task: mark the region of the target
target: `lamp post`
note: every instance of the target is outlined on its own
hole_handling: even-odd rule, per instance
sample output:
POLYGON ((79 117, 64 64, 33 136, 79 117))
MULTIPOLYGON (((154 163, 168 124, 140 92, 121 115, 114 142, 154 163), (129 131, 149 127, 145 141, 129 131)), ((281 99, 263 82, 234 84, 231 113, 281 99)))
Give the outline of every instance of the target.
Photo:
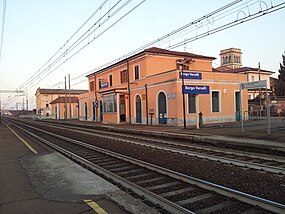
POLYGON ((183 67, 185 64, 186 63, 190 60, 186 59, 183 59, 185 60, 179 61, 176 63, 179 65, 181 65, 181 69, 182 83, 182 97, 183 113, 183 126, 185 130, 186 128, 186 117, 185 102, 185 98, 183 90, 184 86, 184 71, 183 67))

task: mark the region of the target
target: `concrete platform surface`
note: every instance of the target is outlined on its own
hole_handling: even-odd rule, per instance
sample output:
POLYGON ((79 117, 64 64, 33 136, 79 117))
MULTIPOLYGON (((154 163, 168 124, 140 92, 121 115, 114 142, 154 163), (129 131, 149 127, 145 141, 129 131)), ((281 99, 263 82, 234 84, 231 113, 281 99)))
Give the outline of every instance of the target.
MULTIPOLYGON (((98 204, 107 213, 114 213, 118 214, 129 213, 159 213, 145 204, 120 190, 115 186, 98 176, 78 165, 56 152, 50 153, 42 147, 22 136, 31 146, 38 150, 39 154, 34 154, 2 123, 0 127, 0 213, 7 214, 20 213, 26 214, 37 213, 41 214, 52 213, 69 213, 73 214, 84 213, 96 213, 93 209, 84 202, 84 200, 92 200, 98 204)), ((103 213, 98 211, 97 213, 103 213)))

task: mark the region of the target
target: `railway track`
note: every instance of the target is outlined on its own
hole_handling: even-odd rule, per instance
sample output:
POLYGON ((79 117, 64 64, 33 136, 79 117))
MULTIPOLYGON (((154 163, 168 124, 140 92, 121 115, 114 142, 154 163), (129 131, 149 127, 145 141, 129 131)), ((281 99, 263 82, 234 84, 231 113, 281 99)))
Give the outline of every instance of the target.
POLYGON ((38 128, 23 124, 17 125, 13 122, 14 126, 29 135, 55 149, 74 160, 99 173, 141 196, 170 213, 267 213, 271 212, 276 213, 284 213, 285 209, 285 205, 267 200, 211 183, 167 169, 132 158, 113 152, 82 142, 42 130, 38 128))
POLYGON ((285 158, 280 156, 267 155, 263 154, 233 150, 227 149, 221 149, 212 147, 200 146, 196 146, 192 144, 177 141, 165 140, 152 137, 138 136, 138 135, 113 132, 91 129, 84 128, 76 126, 77 127, 73 127, 69 125, 55 124, 44 124, 51 127, 56 126, 63 129, 67 130, 71 130, 75 132, 101 137, 113 140, 117 140, 137 145, 150 147, 151 148, 162 150, 205 159, 213 161, 217 161, 222 163, 234 165, 236 166, 254 169, 282 175, 285 175, 285 158))

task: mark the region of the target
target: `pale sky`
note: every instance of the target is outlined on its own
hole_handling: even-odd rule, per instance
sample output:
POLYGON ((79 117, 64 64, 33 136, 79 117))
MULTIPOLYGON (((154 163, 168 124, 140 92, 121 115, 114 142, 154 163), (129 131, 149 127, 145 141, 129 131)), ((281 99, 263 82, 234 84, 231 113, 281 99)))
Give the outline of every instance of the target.
MULTIPOLYGON (((0 65, 0 89, 16 89, 36 73, 101 4, 104 0, 7 0, 2 53, 0 65)), ((54 86, 58 83, 63 82, 65 76, 70 74, 72 78, 87 73, 93 69, 124 55, 183 26, 234 1, 230 0, 202 0, 198 1, 192 0, 146 0, 145 2, 76 55, 34 86, 28 90, 29 98, 29 109, 35 108, 35 92, 38 87, 45 88, 53 86, 64 88, 63 84, 54 86)), ((213 67, 218 67, 220 63, 219 56, 220 50, 233 47, 242 49, 243 54, 243 66, 256 67, 261 62, 261 68, 275 72, 274 77, 278 76, 277 72, 285 49, 285 42, 284 38, 285 32, 284 24, 285 16, 285 8, 272 13, 219 32, 181 46, 172 50, 185 51, 210 56, 218 58, 213 62, 213 67)), ((281 0, 245 0, 240 3, 248 3, 245 8, 219 20, 211 17, 207 20, 208 25, 200 26, 196 25, 192 30, 174 39, 165 40, 164 44, 154 44, 158 47, 166 48, 186 39, 191 38, 216 27, 221 23, 231 22, 238 18, 254 13, 269 6, 285 2, 281 0)), ((98 20, 117 0, 109 0, 101 10, 90 20, 81 34, 98 20)), ((9 101, 16 94, 1 94, 3 107, 6 103, 6 108, 15 109, 16 102, 22 102, 23 97, 19 97, 13 102, 9 101)), ((87 89, 87 78, 84 77, 71 82, 72 88, 81 89, 87 89), (81 80, 85 80, 82 84, 72 85, 81 80)), ((122 16, 142 0, 132 0, 121 12, 122 16)), ((120 15, 119 13, 101 26, 101 32, 117 20, 120 15)), ((0 0, 0 25, 2 30, 3 8, 4 0, 0 0)), ((93 35, 81 44, 84 44, 91 40, 93 35)), ((100 29, 96 33, 100 33, 100 29)))

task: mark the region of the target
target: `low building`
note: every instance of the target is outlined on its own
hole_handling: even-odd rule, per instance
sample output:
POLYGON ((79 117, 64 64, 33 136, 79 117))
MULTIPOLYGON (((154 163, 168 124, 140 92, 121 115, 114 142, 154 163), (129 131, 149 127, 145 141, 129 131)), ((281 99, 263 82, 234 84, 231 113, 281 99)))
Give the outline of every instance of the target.
POLYGON ((78 97, 58 97, 50 103, 52 116, 50 117, 53 119, 66 119, 64 118, 73 119, 78 119, 78 110, 79 112, 78 103, 78 97), (65 109, 67 109, 66 113, 65 114, 65 109))
MULTIPOLYGON (((78 97, 80 94, 88 92, 87 90, 78 90, 72 89, 69 91, 70 90, 60 89, 44 89, 38 88, 36 91, 35 96, 36 94, 36 109, 37 115, 41 117, 42 118, 54 118, 54 116, 52 114, 50 103, 59 97, 67 97, 67 100, 69 96, 72 97, 78 97)), ((63 109, 61 112, 64 111, 63 109)))
POLYGON ((154 47, 150 48, 91 74, 87 76, 89 81, 89 92, 84 94, 79 95, 79 116, 81 120, 88 120, 99 121, 105 123, 132 123, 152 125, 171 125, 175 126, 194 125, 203 120, 203 124, 214 123, 219 123, 240 120, 240 116, 241 108, 247 112, 248 107, 247 96, 247 91, 240 92, 239 84, 248 80, 246 74, 218 71, 212 69, 212 61, 216 58, 184 52, 171 51, 154 47))

